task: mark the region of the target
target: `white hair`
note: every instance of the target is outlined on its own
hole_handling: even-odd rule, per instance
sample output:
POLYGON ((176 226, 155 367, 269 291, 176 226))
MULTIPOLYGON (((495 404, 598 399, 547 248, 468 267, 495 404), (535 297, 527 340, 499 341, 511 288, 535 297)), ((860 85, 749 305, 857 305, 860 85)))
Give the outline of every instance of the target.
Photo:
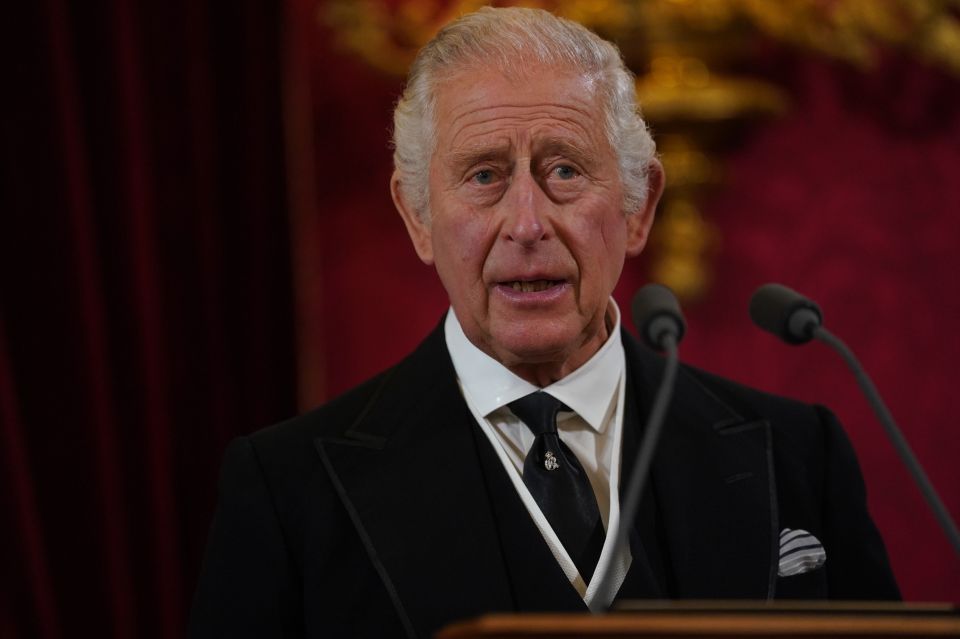
POLYGON ((525 62, 533 61, 570 70, 596 82, 605 112, 605 130, 611 147, 617 155, 620 176, 624 190, 623 210, 629 212, 639 209, 648 197, 648 169, 655 155, 655 145, 636 104, 633 74, 627 69, 617 48, 581 25, 539 9, 486 7, 449 23, 420 51, 411 66, 405 89, 394 110, 394 164, 398 173, 402 195, 422 219, 429 218, 429 166, 436 142, 436 102, 440 83, 458 73, 481 64, 494 66, 506 74, 521 73, 525 62))

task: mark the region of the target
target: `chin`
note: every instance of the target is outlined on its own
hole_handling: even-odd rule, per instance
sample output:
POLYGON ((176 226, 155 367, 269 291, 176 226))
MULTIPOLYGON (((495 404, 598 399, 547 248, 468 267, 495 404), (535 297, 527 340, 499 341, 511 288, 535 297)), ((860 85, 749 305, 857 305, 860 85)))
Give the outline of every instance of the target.
POLYGON ((581 332, 566 330, 559 331, 540 327, 530 330, 506 331, 501 334, 493 333, 491 343, 495 358, 505 365, 510 366, 529 364, 562 363, 574 353, 580 345, 581 332))

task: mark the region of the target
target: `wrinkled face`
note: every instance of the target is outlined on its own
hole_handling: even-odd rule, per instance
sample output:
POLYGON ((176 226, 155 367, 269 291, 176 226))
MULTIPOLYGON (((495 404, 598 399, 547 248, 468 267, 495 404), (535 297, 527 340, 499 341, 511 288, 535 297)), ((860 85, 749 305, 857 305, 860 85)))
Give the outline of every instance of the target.
POLYGON ((609 333, 604 321, 610 295, 620 276, 625 256, 638 254, 643 249, 659 190, 659 165, 653 171, 657 189, 644 209, 628 215, 622 210, 623 194, 615 154, 604 133, 604 111, 591 83, 582 77, 543 67, 531 69, 522 79, 509 79, 492 68, 461 73, 442 84, 437 97, 437 143, 430 167, 430 220, 422 220, 404 204, 394 176, 393 194, 422 261, 434 264, 464 330, 472 343, 523 377, 544 385, 576 369, 598 349, 609 333))

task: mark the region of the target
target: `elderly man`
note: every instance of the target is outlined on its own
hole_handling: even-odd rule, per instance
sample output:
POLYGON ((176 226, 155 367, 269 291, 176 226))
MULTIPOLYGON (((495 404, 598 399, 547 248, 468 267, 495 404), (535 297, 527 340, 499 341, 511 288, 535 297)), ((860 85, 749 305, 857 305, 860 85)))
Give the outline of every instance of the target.
POLYGON ((692 369, 682 369, 649 486, 627 548, 616 554, 612 541, 619 522, 619 499, 663 363, 620 330, 620 314, 611 296, 625 260, 643 249, 665 179, 651 139, 636 110, 632 78, 614 46, 576 24, 534 9, 485 9, 449 24, 419 53, 395 114, 395 166, 391 192, 419 257, 435 267, 452 305, 439 327, 405 361, 318 410, 232 443, 224 461, 220 498, 191 621, 193 636, 428 636, 448 622, 492 611, 585 610, 598 603, 597 583, 608 574, 622 598, 895 598, 899 596, 879 537, 866 510, 863 486, 853 453, 839 425, 825 410, 758 393, 692 369))

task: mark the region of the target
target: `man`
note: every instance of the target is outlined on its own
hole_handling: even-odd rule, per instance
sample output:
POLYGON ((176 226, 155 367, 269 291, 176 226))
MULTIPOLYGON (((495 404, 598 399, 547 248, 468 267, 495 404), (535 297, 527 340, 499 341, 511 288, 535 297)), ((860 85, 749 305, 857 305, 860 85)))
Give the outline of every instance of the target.
POLYGON ((492 611, 580 610, 605 605, 596 585, 609 573, 620 598, 898 598, 881 540, 866 510, 862 481, 851 447, 837 423, 827 411, 759 393, 692 369, 682 369, 647 491, 627 549, 615 554, 612 541, 619 519, 619 492, 628 475, 663 362, 619 329, 620 314, 611 296, 626 257, 639 255, 645 244, 665 178, 633 99, 633 81, 614 47, 576 24, 530 9, 485 9, 450 24, 420 52, 395 115, 395 167, 392 196, 421 260, 436 267, 452 307, 434 333, 402 363, 314 412, 233 442, 224 461, 220 498, 191 621, 193 636, 428 636, 448 622, 492 611))

